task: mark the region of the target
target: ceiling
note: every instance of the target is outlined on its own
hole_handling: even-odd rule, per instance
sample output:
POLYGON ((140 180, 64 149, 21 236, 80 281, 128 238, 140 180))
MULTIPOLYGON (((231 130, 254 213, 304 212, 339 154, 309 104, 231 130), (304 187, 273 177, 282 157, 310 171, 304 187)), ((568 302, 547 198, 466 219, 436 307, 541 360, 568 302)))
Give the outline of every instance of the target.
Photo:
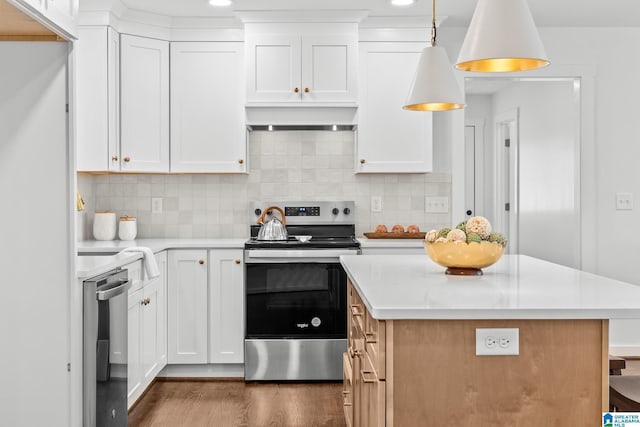
MULTIPOLYGON (((208 0, 120 0, 129 9, 151 12, 162 15, 185 17, 232 17, 236 11, 295 10, 361 10, 368 11, 370 16, 378 17, 383 16, 431 16, 431 2, 427 0, 417 0, 413 6, 403 7, 392 7, 388 0, 233 0, 233 5, 226 8, 209 6, 208 0)), ((640 0, 528 0, 529 5, 537 25, 541 27, 638 27, 640 23, 640 0)), ((444 26, 467 26, 471 18, 476 2, 471 0, 440 0, 436 5, 436 16, 448 16, 444 26)))

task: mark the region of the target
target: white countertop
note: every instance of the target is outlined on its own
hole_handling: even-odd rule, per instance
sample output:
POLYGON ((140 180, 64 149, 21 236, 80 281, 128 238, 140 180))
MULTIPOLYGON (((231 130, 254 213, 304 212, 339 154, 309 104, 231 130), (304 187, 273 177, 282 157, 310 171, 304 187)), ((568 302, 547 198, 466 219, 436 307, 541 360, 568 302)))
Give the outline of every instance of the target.
POLYGON ((244 249, 244 242, 248 239, 194 239, 172 238, 156 238, 154 239, 139 239, 131 241, 114 240, 110 241, 87 240, 77 242, 77 252, 81 255, 76 257, 76 277, 81 280, 93 277, 142 258, 142 254, 133 252, 123 254, 119 252, 130 247, 148 247, 155 253, 170 249, 244 249))
POLYGON ((218 249, 222 248, 235 249, 240 249, 244 248, 244 244, 248 237, 243 239, 211 239, 159 238, 139 239, 131 241, 126 241, 116 240, 108 241, 86 240, 77 242, 77 249, 78 253, 116 253, 126 248, 135 246, 148 247, 155 253, 168 249, 182 249, 186 248, 195 249, 218 249))
POLYGON ((357 239, 360 243, 362 248, 423 248, 424 243, 424 239, 372 239, 365 237, 357 237, 357 239))
POLYGON ((81 280, 83 280, 94 277, 130 263, 142 258, 142 252, 128 252, 115 255, 101 256, 76 256, 76 277, 81 280))
POLYGON ((362 255, 341 257, 341 262, 372 316, 378 319, 589 319, 640 318, 640 286, 633 285, 521 255, 505 255, 495 265, 485 268, 483 276, 466 277, 445 275, 445 268, 434 263, 425 255, 362 255))

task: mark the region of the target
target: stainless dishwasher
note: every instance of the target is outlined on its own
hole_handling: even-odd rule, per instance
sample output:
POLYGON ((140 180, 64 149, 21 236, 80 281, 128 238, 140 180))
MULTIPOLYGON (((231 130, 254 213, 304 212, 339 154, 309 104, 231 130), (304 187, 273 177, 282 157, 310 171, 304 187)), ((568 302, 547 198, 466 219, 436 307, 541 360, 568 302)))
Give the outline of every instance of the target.
POLYGON ((128 426, 127 399, 127 345, 128 311, 127 298, 130 285, 127 270, 119 268, 84 281, 83 300, 83 427, 121 426, 128 426))

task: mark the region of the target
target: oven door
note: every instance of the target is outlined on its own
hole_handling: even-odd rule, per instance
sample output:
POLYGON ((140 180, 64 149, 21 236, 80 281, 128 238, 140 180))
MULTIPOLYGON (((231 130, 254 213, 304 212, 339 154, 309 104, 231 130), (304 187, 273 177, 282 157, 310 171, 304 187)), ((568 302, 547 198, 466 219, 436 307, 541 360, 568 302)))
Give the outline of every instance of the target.
POLYGON ((301 259, 296 262, 260 262, 252 263, 246 256, 246 338, 346 338, 346 273, 337 260, 317 262, 301 259))

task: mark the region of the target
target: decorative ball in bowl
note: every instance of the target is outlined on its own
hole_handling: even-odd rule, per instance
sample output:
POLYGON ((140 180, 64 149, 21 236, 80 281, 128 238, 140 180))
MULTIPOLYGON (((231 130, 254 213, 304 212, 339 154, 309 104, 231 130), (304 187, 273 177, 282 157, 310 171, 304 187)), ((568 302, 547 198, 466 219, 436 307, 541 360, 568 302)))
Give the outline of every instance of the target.
POLYGON ((498 261, 503 254, 506 246, 506 242, 500 233, 492 232, 490 223, 486 218, 477 216, 460 223, 453 229, 445 228, 438 230, 432 230, 426 234, 424 244, 427 255, 436 263, 447 268, 445 274, 456 275, 482 275, 482 269, 491 265, 498 261))

